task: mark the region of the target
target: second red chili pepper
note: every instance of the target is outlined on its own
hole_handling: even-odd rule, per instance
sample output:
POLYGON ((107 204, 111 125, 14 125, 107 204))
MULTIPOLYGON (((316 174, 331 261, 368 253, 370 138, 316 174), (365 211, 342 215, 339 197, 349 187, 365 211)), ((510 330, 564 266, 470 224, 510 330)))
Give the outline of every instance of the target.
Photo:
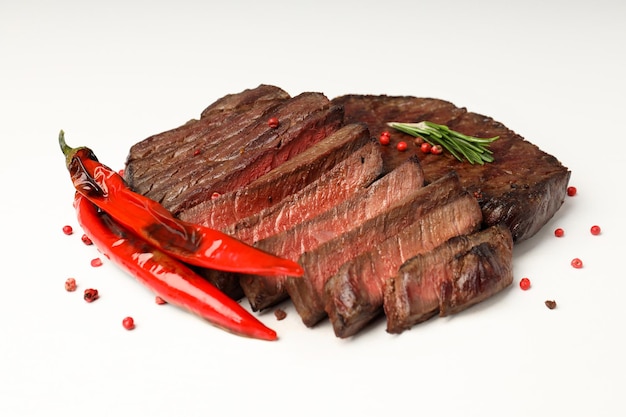
POLYGON ((235 301, 224 294, 210 283, 183 264, 145 242, 126 230, 106 213, 98 211, 97 207, 77 192, 74 201, 79 223, 98 249, 104 253, 109 259, 134 276, 142 283, 167 302, 185 309, 205 319, 214 325, 237 335, 272 341, 278 339, 275 331, 267 327, 235 301))

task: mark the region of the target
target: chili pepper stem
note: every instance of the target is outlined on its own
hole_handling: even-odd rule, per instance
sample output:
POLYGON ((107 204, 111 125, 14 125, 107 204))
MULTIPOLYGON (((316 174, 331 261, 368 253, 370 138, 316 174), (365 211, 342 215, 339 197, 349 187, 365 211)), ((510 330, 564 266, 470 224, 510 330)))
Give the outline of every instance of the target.
POLYGON ((59 135, 58 141, 61 149, 66 159, 66 167, 69 166, 72 159, 75 155, 78 150, 82 149, 86 149, 85 147, 73 148, 68 145, 65 140, 64 134, 64 130, 60 130, 59 135))

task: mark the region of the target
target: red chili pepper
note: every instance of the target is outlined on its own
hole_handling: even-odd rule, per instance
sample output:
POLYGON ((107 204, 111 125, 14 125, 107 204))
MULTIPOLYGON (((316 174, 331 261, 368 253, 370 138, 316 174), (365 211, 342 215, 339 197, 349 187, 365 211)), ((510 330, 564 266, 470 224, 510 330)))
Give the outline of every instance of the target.
POLYGON ((140 194, 133 192, 119 174, 98 161, 94 153, 87 147, 71 148, 65 143, 63 130, 59 136, 59 143, 66 158, 66 164, 76 190, 132 232, 175 258, 196 266, 225 271, 268 276, 302 276, 304 272, 301 266, 296 262, 278 257, 253 247, 217 230, 179 220, 160 204, 140 194))
POLYGON ((227 296, 206 280, 194 272, 187 266, 147 243, 119 225, 110 215, 101 211, 77 191, 74 202, 79 223, 100 251, 106 254, 111 260, 129 273, 167 302, 185 309, 207 320, 211 323, 235 334, 265 340, 276 340, 277 336, 274 330, 267 327, 235 301, 227 296))

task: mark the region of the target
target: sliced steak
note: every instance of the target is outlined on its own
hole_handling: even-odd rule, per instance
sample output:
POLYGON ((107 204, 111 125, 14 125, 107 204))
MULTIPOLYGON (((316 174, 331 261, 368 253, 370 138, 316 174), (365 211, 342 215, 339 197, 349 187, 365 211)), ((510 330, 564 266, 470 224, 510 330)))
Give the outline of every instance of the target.
MULTIPOLYGON (((409 160, 391 172, 374 182, 367 188, 345 200, 337 201, 332 194, 325 197, 332 199, 333 207, 314 217, 300 223, 290 229, 257 242, 256 246, 269 252, 290 259, 297 259, 303 252, 313 250, 322 244, 354 228, 383 211, 385 207, 405 197, 423 186, 423 176, 417 158, 409 160)), ((262 294, 264 299, 283 300, 288 296, 287 287, 289 279, 264 281, 270 285, 264 286, 262 294)), ((253 304, 259 300, 251 300, 253 304)))
MULTIPOLYGON (((176 215, 210 198, 215 193, 223 194, 244 186, 314 144, 339 128, 342 122, 342 109, 338 106, 331 106, 328 99, 321 93, 303 93, 297 96, 268 107, 256 117, 239 115, 234 120, 248 120, 244 123, 221 124, 214 129, 210 129, 200 136, 173 135, 168 140, 177 142, 174 153, 151 154, 151 158, 142 158, 141 163, 157 165, 155 175, 141 175, 142 181, 147 181, 148 187, 142 188, 136 181, 129 181, 132 187, 142 194, 160 202, 176 215), (272 116, 278 117, 281 122, 277 129, 269 127, 267 121, 272 116)), ((137 177, 137 171, 132 167, 136 158, 132 149, 126 164, 130 179, 137 177)))
POLYGON ((203 111, 201 120, 192 120, 182 126, 149 137, 131 146, 126 162, 125 179, 131 188, 140 193, 159 201, 169 188, 177 188, 171 184, 177 180, 168 178, 182 165, 193 164, 203 164, 206 155, 196 159, 194 153, 205 147, 209 149, 221 141, 245 129, 280 104, 288 100, 290 96, 280 88, 271 86, 259 86, 259 87, 219 99, 203 111), (232 131, 229 136, 228 129, 232 131))
MULTIPOLYGON (((315 248, 303 253, 298 262, 303 266, 305 273, 300 279, 287 279, 287 290, 305 326, 312 327, 326 316, 325 286, 327 281, 338 272, 341 266, 366 251, 397 235, 428 213, 434 204, 439 204, 447 198, 458 199, 458 188, 449 184, 460 181, 453 172, 426 187, 412 189, 411 192, 396 200, 378 199, 380 207, 375 215, 353 228, 315 248), (382 203, 389 200, 388 204, 382 203)), ((388 192, 388 197, 395 193, 395 189, 391 188, 388 192)))
MULTIPOLYGON (((184 220, 203 224, 209 227, 222 230, 228 233, 233 232, 238 223, 251 216, 258 215, 261 211, 279 203, 286 198, 293 195, 333 168, 337 163, 353 153, 371 140, 368 129, 362 124, 351 124, 340 129, 296 156, 242 188, 229 192, 215 199, 209 199, 184 211, 180 216, 184 220)), ((241 236, 239 238, 251 244, 253 240, 241 236)))
POLYGON ((223 231, 243 241, 253 243, 285 231, 326 211, 357 194, 366 188, 382 175, 382 158, 378 144, 368 138, 367 143, 359 149, 353 150, 351 155, 347 156, 332 168, 321 175, 318 179, 296 192, 286 197, 278 203, 245 218, 223 229, 223 231))
POLYGON ((429 252, 415 256, 403 264, 396 275, 386 282, 384 290, 384 310, 387 317, 387 332, 392 333, 400 333, 436 315, 445 316, 459 312, 490 297, 510 285, 513 279, 512 264, 512 252, 513 240, 509 229, 503 225, 491 227, 475 234, 455 237, 429 252))
MULTIPOLYGON (((453 170, 457 172, 464 187, 477 196, 483 212, 485 227, 501 223, 506 224, 512 232, 515 243, 533 236, 554 214, 562 206, 571 172, 556 159, 493 119, 479 114, 469 112, 443 100, 403 96, 347 95, 332 99, 333 103, 343 106, 345 114, 344 119, 346 123, 357 121, 366 123, 375 137, 383 131, 390 131, 393 142, 404 140, 412 144, 412 138, 385 125, 389 121, 409 122, 430 121, 446 125, 465 134, 481 137, 501 137, 489 146, 494 153, 495 162, 479 166, 459 161, 449 154, 433 155, 418 153, 428 182, 432 182, 453 170)), ((399 153, 391 146, 384 150, 386 169, 393 169, 408 153, 399 153)))
POLYGON ((427 207, 422 210, 417 220, 402 230, 398 234, 386 239, 379 245, 369 248, 360 255, 342 265, 338 272, 325 283, 326 311, 332 324, 336 336, 343 338, 352 336, 383 312, 383 293, 384 283, 397 273, 400 266, 408 259, 431 250, 453 237, 477 231, 481 225, 482 214, 476 198, 465 190, 458 181, 449 181, 444 184, 435 183, 425 187, 423 192, 428 192, 434 187, 449 187, 448 193, 434 192, 430 193, 427 207))
MULTIPOLYGON (((368 143, 355 151, 318 179, 298 192, 286 198, 279 203, 257 213, 224 230, 225 232, 249 243, 256 242, 284 232, 329 210, 340 202, 351 198, 356 194, 361 192, 382 174, 382 158, 380 154, 379 145, 368 139, 368 143)), ((240 275, 240 282, 253 310, 257 311, 270 307, 288 297, 284 286, 285 278, 240 275)), ((294 254, 294 260, 299 256, 299 252, 294 254)), ((265 245, 261 242, 258 246, 265 245)))

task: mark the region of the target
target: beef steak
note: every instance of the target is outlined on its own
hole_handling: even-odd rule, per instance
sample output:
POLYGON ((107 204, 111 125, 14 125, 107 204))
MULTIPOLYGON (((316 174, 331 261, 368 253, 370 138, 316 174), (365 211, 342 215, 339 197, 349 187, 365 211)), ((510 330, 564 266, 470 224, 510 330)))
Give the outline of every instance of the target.
POLYGON ((454 237, 430 252, 420 254, 410 259, 403 264, 396 275, 386 282, 384 290, 384 309, 387 319, 387 332, 392 333, 400 333, 436 315, 445 316, 459 312, 495 294, 511 284, 513 279, 512 264, 512 251, 513 243, 510 231, 505 225, 497 225, 473 234, 454 237))
MULTIPOLYGON (((293 196, 301 190, 331 170, 338 163, 354 153, 371 140, 369 132, 363 124, 352 124, 343 127, 299 154, 245 186, 222 195, 218 198, 206 200, 182 212, 179 216, 184 220, 197 222, 216 229, 229 233, 239 230, 246 224, 252 225, 251 217, 259 216, 261 212, 293 196)), ((240 235, 239 238, 251 244, 252 240, 240 235)))
POLYGON ((344 338, 354 335, 372 320, 383 313, 383 290, 385 282, 397 272, 402 263, 416 255, 430 251, 452 237, 477 231, 481 224, 482 214, 476 199, 461 186, 459 181, 450 181, 442 183, 437 181, 425 187, 423 191, 430 193, 428 202, 417 219, 397 234, 386 239, 379 245, 369 248, 360 255, 342 265, 336 274, 331 277, 325 284, 326 311, 332 324, 336 336, 344 338), (447 194, 440 192, 442 187, 450 187, 447 194), (431 188, 439 186, 440 190, 430 192, 431 188))
MULTIPOLYGON (((350 198, 364 189, 382 173, 382 159, 377 145, 370 140, 366 145, 355 151, 318 179, 296 193, 280 202, 225 229, 225 232, 249 243, 256 243, 256 247, 271 246, 273 243, 263 243, 265 239, 284 233, 302 223, 330 209, 341 201, 350 198)), ((265 309, 287 298, 285 283, 286 277, 271 277, 240 275, 240 284, 254 311, 265 309)), ((300 253, 295 251, 292 258, 296 260, 300 253)), ((281 239, 275 237, 274 242, 281 239)))
MULTIPOLYGON (((411 159, 396 169, 374 182, 366 188, 356 192, 346 199, 337 202, 332 194, 325 197, 333 202, 332 207, 313 217, 305 220, 285 231, 271 236, 256 243, 256 247, 289 259, 297 259, 303 252, 313 250, 322 244, 352 229, 378 214, 387 206, 401 199, 423 185, 423 177, 421 169, 416 159, 411 159)), ((292 294, 288 292, 289 279, 285 276, 284 280, 267 279, 257 282, 264 282, 268 284, 262 292, 264 298, 282 299, 292 294)), ((379 145, 374 148, 379 153, 379 145)), ((253 277, 245 278, 252 281, 253 277)), ((365 154, 365 158, 372 157, 365 154)), ((257 299, 250 302, 256 303, 257 299)))
MULTIPOLYGON (((312 250, 303 253, 299 261, 305 271, 304 277, 287 280, 287 289, 297 311, 305 325, 311 327, 327 316, 325 285, 330 278, 338 272, 342 265, 372 248, 380 245, 386 240, 394 237, 429 213, 432 207, 446 200, 455 200, 459 198, 459 188, 450 183, 458 183, 458 177, 452 172, 426 187, 414 188, 409 193, 394 201, 390 199, 386 205, 381 204, 376 214, 357 226, 328 241, 312 250)), ((465 204, 470 207, 476 203, 472 196, 465 204)), ((392 194, 397 191, 392 189, 388 192, 392 194)))
MULTIPOLYGON (((425 120, 445 125, 464 134, 480 137, 501 137, 489 146, 494 151, 495 162, 482 165, 474 165, 456 160, 451 154, 433 155, 417 152, 424 170, 426 181, 431 182, 451 171, 456 171, 464 187, 477 196, 483 213, 485 227, 503 223, 510 228, 515 242, 520 242, 533 236, 559 209, 564 199, 570 173, 556 158, 542 151, 537 147, 492 118, 470 112, 443 100, 405 96, 367 95, 345 95, 331 100, 345 109, 344 121, 348 123, 358 121, 366 123, 375 137, 383 131, 390 131, 393 142, 402 140, 412 143, 412 138, 408 135, 391 129, 385 124, 390 121, 407 122, 417 122, 425 120)), ((399 153, 391 146, 383 150, 386 168, 392 170, 408 153, 399 153)))
POLYGON ((211 198, 214 193, 222 194, 242 187, 329 135, 341 126, 343 113, 341 107, 332 105, 324 95, 319 93, 303 93, 295 97, 280 100, 260 109, 254 104, 249 112, 243 112, 231 120, 214 128, 203 130, 201 134, 192 134, 184 129, 174 132, 167 132, 156 139, 149 139, 150 143, 165 141, 173 152, 137 153, 136 149, 144 149, 142 145, 132 147, 126 162, 126 180, 133 189, 159 202, 176 215, 187 209, 211 198), (276 128, 269 127, 267 120, 271 117, 278 117, 281 124, 276 128))

